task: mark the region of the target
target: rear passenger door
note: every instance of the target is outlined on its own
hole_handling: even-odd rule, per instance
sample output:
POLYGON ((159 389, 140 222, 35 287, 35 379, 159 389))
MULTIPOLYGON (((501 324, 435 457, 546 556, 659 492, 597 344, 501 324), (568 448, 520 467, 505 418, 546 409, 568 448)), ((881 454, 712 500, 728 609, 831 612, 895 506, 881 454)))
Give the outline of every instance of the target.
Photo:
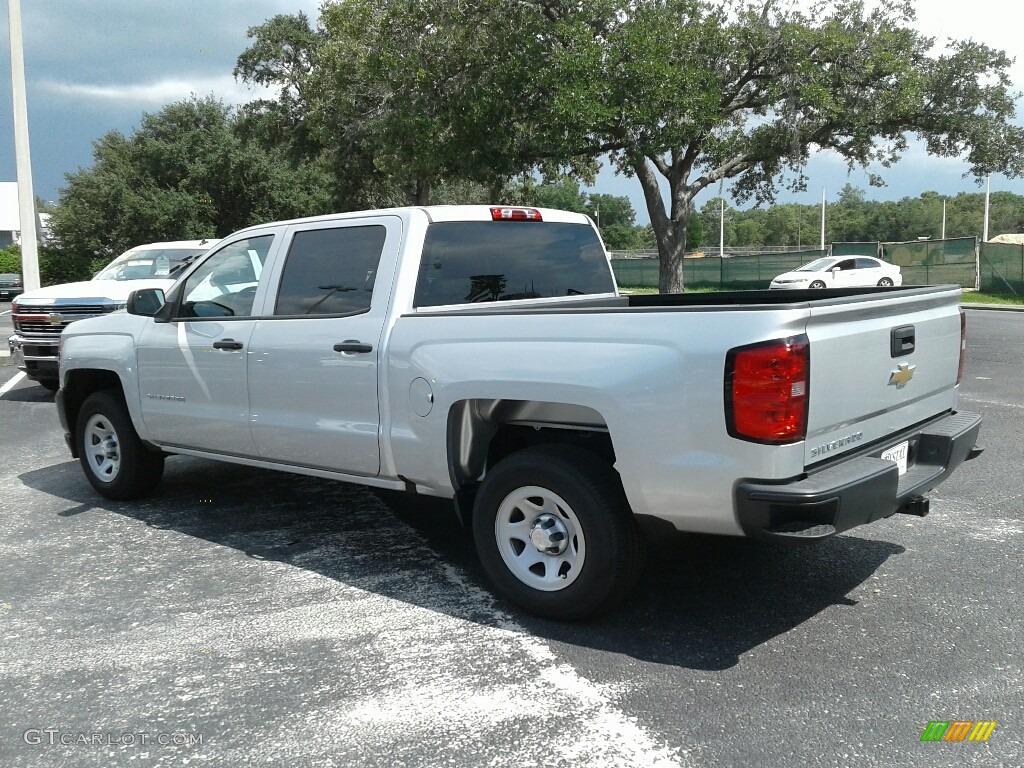
POLYGON ((380 350, 402 234, 401 219, 395 216, 375 216, 341 221, 308 223, 291 227, 286 238, 287 257, 277 260, 270 283, 277 286, 277 295, 265 314, 258 320, 249 343, 248 378, 250 417, 253 436, 260 456, 270 461, 368 476, 380 473, 378 379, 380 350))
POLYGON ((882 277, 882 271, 878 262, 872 259, 866 258, 857 258, 856 262, 858 278, 856 285, 867 286, 876 285, 878 280, 882 277))

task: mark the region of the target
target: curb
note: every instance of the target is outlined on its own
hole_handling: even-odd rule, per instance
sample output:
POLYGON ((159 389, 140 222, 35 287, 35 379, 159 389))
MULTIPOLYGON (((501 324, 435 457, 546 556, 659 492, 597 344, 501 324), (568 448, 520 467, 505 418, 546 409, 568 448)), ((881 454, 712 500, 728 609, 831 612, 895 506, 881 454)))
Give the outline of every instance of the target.
POLYGON ((1014 311, 1019 312, 1024 311, 1024 305, 1012 305, 990 304, 966 303, 961 303, 961 307, 965 309, 980 310, 1009 311, 1014 311))

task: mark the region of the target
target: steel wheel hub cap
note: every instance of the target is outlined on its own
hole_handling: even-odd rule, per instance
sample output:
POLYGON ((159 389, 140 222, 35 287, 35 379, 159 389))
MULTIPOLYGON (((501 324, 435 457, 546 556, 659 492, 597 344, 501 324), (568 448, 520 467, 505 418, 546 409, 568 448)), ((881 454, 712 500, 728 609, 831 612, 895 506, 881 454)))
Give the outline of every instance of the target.
POLYGON ((586 543, 583 529, 574 510, 562 497, 547 488, 536 486, 524 486, 514 490, 506 496, 499 507, 495 521, 494 534, 499 554, 512 575, 525 585, 541 591, 559 591, 571 585, 581 574, 586 556, 586 543))
POLYGON ((530 531, 530 540, 539 552, 551 554, 560 554, 565 551, 569 543, 568 531, 560 519, 550 514, 542 514, 535 519, 530 531))
POLYGON ((111 482, 116 479, 120 466, 120 454, 118 437, 108 419, 99 413, 89 418, 84 431, 84 452, 92 473, 99 479, 105 482, 111 482))

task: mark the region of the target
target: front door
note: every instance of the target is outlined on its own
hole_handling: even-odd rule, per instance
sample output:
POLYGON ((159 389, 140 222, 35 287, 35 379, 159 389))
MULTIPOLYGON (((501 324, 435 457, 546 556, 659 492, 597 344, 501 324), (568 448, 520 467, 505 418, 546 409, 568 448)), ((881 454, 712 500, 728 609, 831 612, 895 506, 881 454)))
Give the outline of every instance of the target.
POLYGON ((247 348, 256 323, 253 312, 257 288, 274 236, 269 234, 242 239, 223 246, 207 258, 174 293, 180 297, 174 320, 166 323, 151 323, 142 334, 138 349, 138 370, 143 418, 150 436, 158 443, 243 456, 257 455, 249 426, 247 383, 247 348))
POLYGON ((279 287, 272 311, 257 321, 249 346, 248 377, 252 432, 259 453, 266 460, 368 476, 380 473, 378 379, 380 348, 402 232, 401 220, 393 216, 378 216, 336 222, 300 224, 291 229, 286 259, 270 280, 279 287))

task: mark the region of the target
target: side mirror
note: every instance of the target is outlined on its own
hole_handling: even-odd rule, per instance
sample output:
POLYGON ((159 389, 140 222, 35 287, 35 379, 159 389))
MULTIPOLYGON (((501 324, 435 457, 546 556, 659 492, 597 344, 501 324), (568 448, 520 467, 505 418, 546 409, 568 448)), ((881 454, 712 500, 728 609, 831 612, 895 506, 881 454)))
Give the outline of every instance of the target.
POLYGON ((129 294, 126 305, 127 314, 150 317, 154 317, 165 304, 165 296, 163 290, 158 288, 147 288, 133 291, 129 294))

